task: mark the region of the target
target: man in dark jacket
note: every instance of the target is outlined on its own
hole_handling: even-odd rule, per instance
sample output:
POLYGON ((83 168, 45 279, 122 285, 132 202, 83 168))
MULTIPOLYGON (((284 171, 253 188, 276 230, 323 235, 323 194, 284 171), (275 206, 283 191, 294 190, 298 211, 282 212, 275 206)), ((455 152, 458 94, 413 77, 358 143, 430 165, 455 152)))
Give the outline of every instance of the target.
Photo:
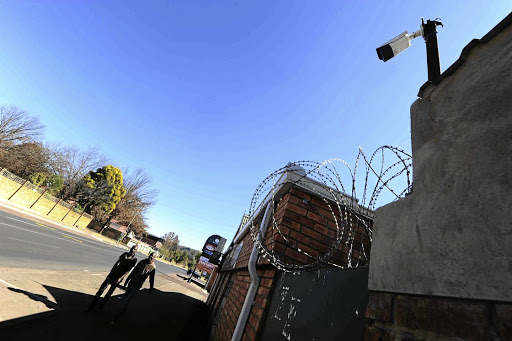
POLYGON ((103 310, 103 307, 119 284, 130 270, 134 267, 137 261, 135 254, 137 250, 137 244, 131 247, 130 251, 122 254, 112 268, 110 272, 107 276, 105 280, 101 285, 94 298, 90 304, 87 310, 89 311, 93 310, 97 302, 108 285, 110 285, 110 289, 100 303, 99 310, 103 310))
POLYGON ((121 306, 119 311, 114 318, 114 322, 119 319, 126 309, 131 300, 133 299, 148 277, 150 285, 149 293, 153 291, 156 268, 154 262, 155 254, 151 251, 147 259, 141 260, 136 266, 125 281, 126 291, 121 300, 121 306))

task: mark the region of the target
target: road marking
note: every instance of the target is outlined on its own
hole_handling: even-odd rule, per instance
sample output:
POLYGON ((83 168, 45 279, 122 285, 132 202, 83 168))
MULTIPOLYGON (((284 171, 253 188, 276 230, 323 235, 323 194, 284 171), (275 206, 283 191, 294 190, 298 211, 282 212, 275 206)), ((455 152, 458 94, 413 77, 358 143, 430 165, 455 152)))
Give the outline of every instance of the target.
MULTIPOLYGON (((60 240, 66 240, 59 237, 39 232, 23 228, 13 225, 2 222, 0 222, 0 225, 2 225, 14 228, 32 233, 38 234, 43 236, 60 240)), ((102 247, 95 246, 81 243, 85 246, 99 249, 106 252, 110 252, 118 255, 118 251, 110 250, 105 248, 106 244, 101 244, 96 242, 92 240, 87 240, 91 243, 98 244, 104 247, 102 247)))
POLYGON ((8 237, 7 239, 14 240, 18 241, 23 242, 34 244, 45 246, 47 247, 60 248, 60 247, 44 244, 34 242, 12 238, 8 237))
MULTIPOLYGON (((2 216, 8 219, 14 220, 28 225, 33 225, 37 224, 40 225, 37 221, 33 220, 29 220, 27 221, 10 217, 8 216, 2 216)), ((82 234, 87 235, 87 233, 78 229, 75 229, 71 227, 63 225, 60 226, 67 229, 73 230, 73 232, 82 234)), ((46 227, 48 226, 46 226, 41 224, 41 227, 42 226, 46 227)), ((53 229, 52 228, 48 227, 49 229, 53 229)), ((39 217, 39 218, 43 219, 40 217, 39 217)))
POLYGON ((4 216, 5 218, 13 220, 27 224, 29 224, 32 222, 27 221, 14 218, 8 216, 4 216))
POLYGON ((35 231, 34 231, 16 226, 0 222, 0 225, 3 225, 11 227, 22 230, 32 233, 33 233, 45 236, 46 237, 62 240, 66 240, 59 237, 50 235, 43 233, 35 231))
POLYGON ((82 241, 66 235, 62 234, 61 234, 62 236, 67 238, 71 239, 80 243, 84 243, 82 241))
POLYGON ((36 223, 37 225, 47 228, 51 230, 56 230, 56 228, 49 227, 45 225, 38 223, 36 223))
POLYGON ((106 278, 101 274, 90 274, 93 276, 98 276, 104 278, 106 278))

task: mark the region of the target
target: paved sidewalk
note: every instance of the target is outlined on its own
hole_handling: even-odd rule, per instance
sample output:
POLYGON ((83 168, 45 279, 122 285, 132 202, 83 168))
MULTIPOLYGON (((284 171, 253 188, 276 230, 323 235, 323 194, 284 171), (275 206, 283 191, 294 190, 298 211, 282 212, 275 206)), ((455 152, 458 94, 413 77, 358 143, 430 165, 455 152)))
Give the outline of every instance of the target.
POLYGON ((109 338, 129 340, 140 338, 164 338, 168 340, 184 340, 207 339, 206 324, 206 295, 196 284, 188 283, 177 276, 173 277, 157 274, 155 281, 155 289, 150 295, 147 289, 150 283, 145 283, 144 287, 133 300, 126 313, 115 326, 109 325, 120 304, 119 298, 124 291, 118 288, 105 307, 104 312, 84 312, 107 273, 79 271, 56 271, 24 269, 0 268, 0 340, 26 340, 38 337, 55 340, 101 340, 109 338))

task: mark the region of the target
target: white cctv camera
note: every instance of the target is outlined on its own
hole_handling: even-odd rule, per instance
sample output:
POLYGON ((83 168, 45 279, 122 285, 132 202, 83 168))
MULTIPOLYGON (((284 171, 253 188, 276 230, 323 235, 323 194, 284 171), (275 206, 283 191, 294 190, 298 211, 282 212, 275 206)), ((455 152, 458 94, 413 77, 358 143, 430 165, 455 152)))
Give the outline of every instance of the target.
POLYGON ((409 35, 407 30, 396 37, 376 49, 379 59, 385 62, 390 59, 397 55, 406 49, 411 45, 410 41, 415 38, 419 36, 423 36, 423 26, 419 30, 409 35))

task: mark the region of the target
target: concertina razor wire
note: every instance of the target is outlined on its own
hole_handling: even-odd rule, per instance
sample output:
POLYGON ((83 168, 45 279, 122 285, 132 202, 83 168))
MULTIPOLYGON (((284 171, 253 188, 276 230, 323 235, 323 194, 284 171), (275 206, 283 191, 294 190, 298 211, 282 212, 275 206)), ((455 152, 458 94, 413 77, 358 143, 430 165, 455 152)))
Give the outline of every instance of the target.
POLYGON ((345 160, 337 158, 326 160, 320 163, 313 161, 301 161, 293 162, 273 172, 258 185, 251 200, 249 211, 251 236, 259 251, 272 264, 282 271, 296 273, 317 267, 322 264, 343 268, 355 268, 368 265, 369 251, 362 241, 365 237, 371 245, 372 235, 371 221, 373 223, 374 211, 383 190, 388 194, 379 202, 379 206, 399 199, 410 193, 412 186, 412 156, 400 149, 390 146, 381 146, 368 159, 360 146, 353 170, 345 160), (288 236, 281 231, 276 220, 276 194, 279 186, 276 182, 283 173, 294 170, 300 172, 301 176, 293 183, 320 197, 329 209, 335 224, 336 235, 323 255, 315 256, 302 249, 290 240, 288 236), (255 223, 255 215, 259 207, 270 194, 271 200, 271 241, 267 244, 255 223), (273 245, 275 235, 279 235, 287 246, 308 257, 312 262, 305 264, 294 264, 263 244, 273 245), (356 232, 350 219, 355 217, 361 228, 363 234, 357 256, 353 257, 356 232), (341 244, 347 251, 347 263, 339 264, 331 257, 341 244), (357 169, 361 160, 363 165, 363 176, 358 176, 361 171, 357 169), (326 190, 330 197, 325 197, 326 190))

